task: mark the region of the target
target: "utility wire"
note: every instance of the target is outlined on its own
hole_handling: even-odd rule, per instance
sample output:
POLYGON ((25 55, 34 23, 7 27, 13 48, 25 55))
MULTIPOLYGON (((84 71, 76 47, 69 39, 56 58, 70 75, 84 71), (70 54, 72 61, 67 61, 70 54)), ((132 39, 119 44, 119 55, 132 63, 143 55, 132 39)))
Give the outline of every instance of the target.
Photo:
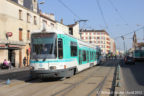
MULTIPOLYGON (((60 4, 64 6, 72 15, 73 13, 73 17, 74 16, 77 18, 79 19, 77 21, 83 20, 79 17, 81 16, 79 16, 70 8, 61 0, 57 0, 60 4)), ((91 25, 90 27, 86 22, 85 24, 88 28, 92 29, 91 25)), ((84 27, 84 26, 85 25, 81 26, 84 27)))
POLYGON ((144 25, 143 27, 141 27, 137 29, 132 32, 130 32, 126 34, 119 36, 115 37, 115 39, 120 38, 123 36, 123 37, 133 33, 138 31, 142 29, 144 29, 144 25))
POLYGON ((61 0, 57 0, 60 4, 64 6, 70 13, 71 11, 71 15, 72 14, 77 18, 80 20, 80 17, 70 8, 61 0))
POLYGON ((121 15, 119 11, 111 0, 108 0, 109 2, 117 13, 118 13, 119 17, 128 25, 127 21, 126 21, 122 15, 121 15))
POLYGON ((103 11, 100 5, 99 0, 96 0, 97 4, 99 9, 104 22, 106 29, 108 29, 108 26, 106 20, 104 16, 103 11))

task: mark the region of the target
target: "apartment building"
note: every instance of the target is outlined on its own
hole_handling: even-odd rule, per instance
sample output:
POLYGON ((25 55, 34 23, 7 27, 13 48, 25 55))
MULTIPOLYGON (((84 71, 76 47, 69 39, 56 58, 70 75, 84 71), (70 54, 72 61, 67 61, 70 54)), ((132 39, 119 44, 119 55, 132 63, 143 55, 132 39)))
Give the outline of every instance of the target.
POLYGON ((37 6, 37 0, 0 0, 0 27, 1 25, 0 32, 0 58, 0 63, 2 63, 4 59, 10 60, 13 66, 18 67, 23 67, 23 58, 26 57, 27 59, 27 65, 29 64, 30 50, 30 45, 29 47, 30 41, 30 32, 34 30, 40 29, 40 17, 38 13, 37 6))
POLYGON ((76 38, 80 39, 79 28, 79 24, 80 23, 76 22, 73 24, 68 25, 69 29, 69 34, 74 36, 76 38))
POLYGON ((114 39, 110 38, 110 47, 111 53, 116 54, 116 45, 114 39))
POLYGON ((77 38, 80 38, 79 33, 79 24, 77 23, 73 24, 70 26, 64 25, 62 20, 59 22, 55 20, 55 18, 54 14, 46 14, 39 11, 38 4, 37 0, 0 0, 0 27, 1 25, 0 32, 0 58, 0 63, 2 63, 4 59, 10 60, 13 66, 18 67, 22 67, 24 66, 23 62, 23 58, 26 57, 27 60, 26 65, 29 65, 30 53, 30 33, 36 30, 42 30, 44 26, 48 32, 63 32, 67 34, 70 34, 70 31, 73 32, 74 33, 70 35, 72 35, 77 38))
POLYGON ((102 50, 103 54, 107 54, 107 53, 111 52, 111 39, 108 33, 104 30, 80 30, 80 33, 81 39, 87 42, 94 44, 95 46, 99 46, 102 50))
POLYGON ((63 20, 62 18, 60 22, 59 20, 59 22, 55 20, 54 14, 48 14, 40 12, 41 22, 41 26, 43 26, 44 25, 47 31, 52 32, 59 32, 57 33, 61 32, 67 34, 69 34, 76 38, 80 39, 79 28, 79 23, 77 22, 73 23, 75 24, 65 25, 63 24, 63 20))

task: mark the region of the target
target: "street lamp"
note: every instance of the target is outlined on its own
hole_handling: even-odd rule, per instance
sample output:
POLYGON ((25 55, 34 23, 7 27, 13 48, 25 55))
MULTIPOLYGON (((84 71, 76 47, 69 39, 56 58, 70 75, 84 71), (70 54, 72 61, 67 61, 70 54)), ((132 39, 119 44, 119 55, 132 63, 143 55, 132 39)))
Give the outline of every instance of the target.
MULTIPOLYGON (((87 22, 89 20, 86 20, 82 19, 84 20, 80 20, 76 21, 80 23, 79 24, 82 22, 87 22)), ((80 30, 79 35, 80 33, 80 38, 82 38, 82 33, 80 30)), ((79 29, 81 30, 81 28, 79 29)))
POLYGON ((44 4, 46 2, 43 1, 38 4, 44 4))

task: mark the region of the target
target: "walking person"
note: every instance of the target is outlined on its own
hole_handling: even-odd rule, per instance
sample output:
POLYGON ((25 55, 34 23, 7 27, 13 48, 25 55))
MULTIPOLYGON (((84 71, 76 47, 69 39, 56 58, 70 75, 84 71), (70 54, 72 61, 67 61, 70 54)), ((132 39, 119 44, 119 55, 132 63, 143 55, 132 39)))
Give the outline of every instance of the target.
POLYGON ((26 56, 25 58, 24 56, 23 61, 24 66, 26 66, 26 56))

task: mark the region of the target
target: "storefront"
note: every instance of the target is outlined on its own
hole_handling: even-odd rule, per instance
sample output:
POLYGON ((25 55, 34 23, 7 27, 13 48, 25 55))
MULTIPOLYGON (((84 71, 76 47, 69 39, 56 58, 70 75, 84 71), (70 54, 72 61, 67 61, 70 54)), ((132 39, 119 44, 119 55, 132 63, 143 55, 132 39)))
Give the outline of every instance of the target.
POLYGON ((4 59, 9 60, 11 63, 13 67, 23 67, 23 60, 24 54, 23 56, 25 49, 25 44, 24 43, 18 44, 19 43, 14 43, 8 42, 10 43, 0 44, 0 63, 3 63, 4 59))

